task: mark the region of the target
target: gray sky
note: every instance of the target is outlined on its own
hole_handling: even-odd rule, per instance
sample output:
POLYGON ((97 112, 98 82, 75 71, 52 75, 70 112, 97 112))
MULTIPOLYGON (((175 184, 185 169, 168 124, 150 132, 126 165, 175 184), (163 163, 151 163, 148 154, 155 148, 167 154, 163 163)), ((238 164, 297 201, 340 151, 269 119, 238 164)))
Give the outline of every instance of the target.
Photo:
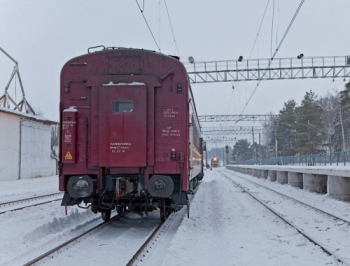
MULTIPOLYGON (((60 71, 64 63, 73 57, 86 53, 88 47, 99 45, 157 50, 156 45, 141 15, 136 2, 132 0, 98 1, 86 0, 82 1, 42 0, 0 0, 0 46, 18 61, 27 99, 35 109, 41 110, 46 118, 58 120, 59 82, 60 71)), ((243 1, 223 0, 219 1, 181 0, 166 0, 180 55, 182 61, 187 61, 188 56, 193 56, 196 61, 221 60, 235 60, 241 55, 248 59, 268 0, 247 0, 243 1)), ((276 57, 294 57, 301 53, 307 56, 344 56, 349 54, 349 44, 350 38, 348 32, 350 0, 306 0, 288 35, 276 57)), ((322 80, 305 80, 263 81, 245 110, 244 114, 265 114, 269 112, 277 113, 286 101, 294 98, 299 104, 306 91, 312 89, 319 95, 323 95, 334 88, 342 90, 345 82, 337 78, 333 84, 331 78, 322 80)), ((195 84, 193 87, 197 108, 200 115, 215 114, 239 114, 242 110, 255 87, 256 82, 241 82, 232 90, 232 83, 195 84)), ((162 52, 166 54, 177 54, 163 0, 145 0, 145 15, 162 52)), ((299 0, 275 0, 273 40, 273 50, 282 37, 300 2, 299 0)), ((270 58, 271 52, 272 0, 270 2, 257 43, 250 58, 270 58)), ((0 93, 2 93, 11 73, 14 64, 0 53, 0 93)), ((10 94, 15 97, 14 82, 11 86, 10 94)), ((21 93, 17 90, 17 100, 21 93)), ((144 1, 139 0, 141 7, 144 1)))

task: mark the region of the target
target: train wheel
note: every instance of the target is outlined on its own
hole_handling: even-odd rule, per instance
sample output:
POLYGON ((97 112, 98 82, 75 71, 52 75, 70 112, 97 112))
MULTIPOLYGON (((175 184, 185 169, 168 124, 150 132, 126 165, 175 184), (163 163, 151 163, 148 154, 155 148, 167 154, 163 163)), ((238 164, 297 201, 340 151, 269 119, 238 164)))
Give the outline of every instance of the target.
POLYGON ((162 201, 159 207, 160 209, 160 218, 161 222, 164 222, 166 220, 166 216, 165 205, 164 201, 162 201))
POLYGON ((101 212, 101 218, 104 219, 102 220, 106 222, 110 220, 111 214, 111 210, 106 210, 101 212))
POLYGON ((194 178, 192 182, 193 182, 193 190, 197 190, 196 189, 198 185, 198 179, 196 178, 194 178))
POLYGON ((123 214, 121 213, 125 212, 125 207, 121 206, 118 206, 116 209, 118 214, 123 214))
POLYGON ((167 208, 166 213, 166 217, 169 217, 172 212, 173 211, 169 208, 167 208))
POLYGON ((168 218, 171 213, 171 211, 167 206, 165 202, 165 200, 162 200, 159 206, 160 210, 160 218, 163 223, 167 218, 168 218))

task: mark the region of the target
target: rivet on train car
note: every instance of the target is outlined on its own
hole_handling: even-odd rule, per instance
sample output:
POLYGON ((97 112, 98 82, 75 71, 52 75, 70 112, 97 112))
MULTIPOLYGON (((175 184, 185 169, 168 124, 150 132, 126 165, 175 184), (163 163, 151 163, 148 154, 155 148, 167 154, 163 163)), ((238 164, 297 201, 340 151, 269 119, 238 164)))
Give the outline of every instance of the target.
POLYGON ((173 147, 173 149, 171 149, 171 160, 176 160, 176 151, 173 147))
POLYGON ((177 85, 177 93, 181 93, 182 91, 182 85, 183 84, 179 83, 177 85))

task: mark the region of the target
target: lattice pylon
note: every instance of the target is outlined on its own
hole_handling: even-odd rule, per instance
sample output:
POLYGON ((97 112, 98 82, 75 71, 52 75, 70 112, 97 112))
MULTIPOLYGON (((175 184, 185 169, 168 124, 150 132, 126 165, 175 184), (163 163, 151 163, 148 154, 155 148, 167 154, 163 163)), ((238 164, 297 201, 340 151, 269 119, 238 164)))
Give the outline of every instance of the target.
POLYGON ((15 66, 13 70, 10 78, 5 88, 4 94, 0 97, 0 106, 10 109, 13 107, 13 110, 17 110, 21 112, 25 112, 26 113, 35 115, 35 111, 33 109, 27 101, 25 97, 25 93, 23 87, 23 86, 20 75, 18 66, 18 62, 15 60, 7 53, 0 47, 0 51, 2 51, 9 59, 15 63, 15 66), (11 83, 16 76, 18 78, 22 94, 22 98, 18 103, 9 95, 8 90, 11 83))

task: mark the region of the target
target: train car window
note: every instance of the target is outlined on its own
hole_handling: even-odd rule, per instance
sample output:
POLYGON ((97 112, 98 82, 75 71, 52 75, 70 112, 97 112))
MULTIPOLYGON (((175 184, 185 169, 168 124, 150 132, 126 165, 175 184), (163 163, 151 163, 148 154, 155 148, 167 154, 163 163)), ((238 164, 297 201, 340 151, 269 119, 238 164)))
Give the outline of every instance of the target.
POLYGON ((133 112, 133 101, 131 100, 115 100, 113 103, 113 111, 116 112, 133 112))

